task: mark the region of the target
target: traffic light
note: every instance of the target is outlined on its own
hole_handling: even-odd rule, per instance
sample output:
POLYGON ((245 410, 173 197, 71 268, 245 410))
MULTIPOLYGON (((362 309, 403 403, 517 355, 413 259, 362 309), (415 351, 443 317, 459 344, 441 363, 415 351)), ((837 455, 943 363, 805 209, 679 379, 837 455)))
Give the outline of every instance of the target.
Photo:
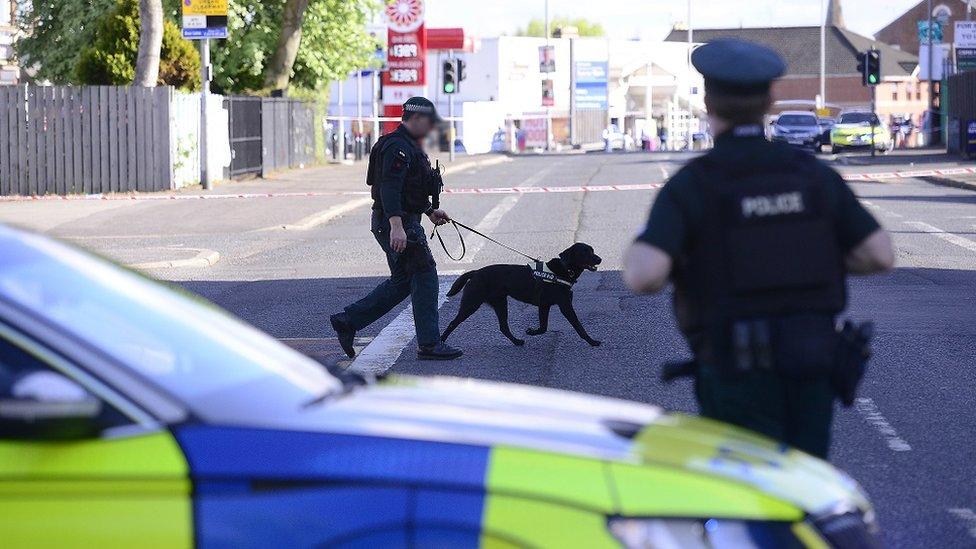
POLYGON ((456 61, 457 69, 456 67, 457 82, 463 82, 466 78, 466 62, 462 59, 457 59, 456 61))
POLYGON ((454 60, 447 60, 443 62, 442 69, 442 90, 444 94, 453 94, 457 93, 459 78, 458 80, 457 65, 454 60))
POLYGON ((862 86, 874 86, 880 84, 881 80, 881 59, 879 50, 870 50, 858 54, 858 70, 862 77, 862 86))
POLYGON ((881 81, 881 61, 880 52, 877 50, 871 50, 867 52, 866 59, 866 75, 867 84, 871 86, 878 85, 881 81))

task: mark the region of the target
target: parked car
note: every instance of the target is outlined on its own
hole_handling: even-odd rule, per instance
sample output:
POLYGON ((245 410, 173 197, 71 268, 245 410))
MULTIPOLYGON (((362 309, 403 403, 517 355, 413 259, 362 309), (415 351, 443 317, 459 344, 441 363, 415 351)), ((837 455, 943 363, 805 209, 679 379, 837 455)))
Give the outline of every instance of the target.
POLYGON ((448 378, 393 377, 374 384, 352 375, 339 376, 211 305, 50 238, 0 225, 0 533, 3 547, 381 547, 817 547, 872 547, 878 542, 873 509, 857 483, 827 463, 744 430, 650 406, 559 391, 448 378))
POLYGON ((820 147, 822 131, 817 118, 813 113, 802 111, 790 111, 781 113, 771 127, 771 140, 809 149, 816 150, 820 147))
POLYGON ((882 152, 887 152, 891 150, 893 145, 889 129, 879 119, 875 113, 867 111, 849 111, 841 113, 831 132, 830 137, 831 150, 834 154, 847 150, 862 149, 871 149, 873 143, 875 149, 882 152))
POLYGON ((836 119, 831 117, 818 117, 818 125, 821 131, 821 147, 830 145, 830 132, 836 124, 836 119))

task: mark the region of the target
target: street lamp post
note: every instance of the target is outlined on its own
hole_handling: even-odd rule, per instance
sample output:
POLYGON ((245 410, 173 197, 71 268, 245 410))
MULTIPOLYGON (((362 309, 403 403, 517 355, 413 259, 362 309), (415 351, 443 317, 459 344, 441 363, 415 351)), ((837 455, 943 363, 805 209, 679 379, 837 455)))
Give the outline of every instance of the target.
POLYGON ((935 84, 933 76, 934 62, 933 37, 933 11, 932 0, 928 0, 927 4, 928 14, 927 33, 928 55, 928 75, 929 82, 928 105, 927 109, 929 122, 929 133, 928 144, 930 145, 936 141, 935 112, 933 108, 933 104, 935 91, 935 84))
MULTIPOLYGON (((544 5, 544 23, 545 41, 547 52, 551 43, 550 36, 551 36, 550 27, 549 0, 545 0, 544 5)), ((549 106, 545 106, 546 132, 546 141, 545 150, 550 150, 552 139, 552 132, 551 111, 549 106)), ((543 76, 549 76, 548 74, 543 76)))

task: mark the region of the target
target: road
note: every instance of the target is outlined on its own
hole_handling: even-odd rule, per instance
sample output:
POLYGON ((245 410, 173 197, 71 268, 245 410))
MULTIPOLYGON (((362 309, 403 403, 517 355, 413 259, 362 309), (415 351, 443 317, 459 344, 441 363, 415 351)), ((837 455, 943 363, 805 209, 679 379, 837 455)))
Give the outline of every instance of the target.
MULTIPOLYGON (((832 459, 863 484, 876 503, 889 545, 899 547, 959 547, 976 545, 976 485, 974 481, 976 374, 976 193, 905 178, 879 183, 852 183, 855 193, 893 234, 898 250, 898 270, 882 277, 852 279, 850 317, 877 321, 876 354, 855 408, 838 409, 832 459)), ((462 360, 443 363, 416 362, 408 308, 402 306, 359 335, 364 352, 354 367, 399 373, 465 376, 576 390, 659 404, 669 410, 696 411, 689 382, 664 385, 657 380, 658 364, 688 356, 669 308, 669 295, 636 298, 623 287, 620 274, 622 251, 641 226, 658 186, 689 158, 683 153, 498 157, 467 164, 447 175, 450 193, 443 204, 454 217, 532 255, 550 258, 575 241, 591 243, 604 259, 600 272, 584 274, 576 288, 576 307, 588 332, 605 343, 597 349, 585 345, 562 317, 554 312, 550 332, 515 348, 499 333, 494 315, 486 308, 461 326, 450 341, 466 350, 462 360), (533 192, 514 192, 511 187, 529 188, 533 192)), ((185 193, 172 200, 67 201, 0 203, 0 221, 27 225, 80 244, 194 291, 325 363, 340 364, 340 351, 327 326, 328 315, 364 294, 384 276, 386 266, 366 228, 368 216, 362 166, 338 166, 288 174, 273 180, 236 183, 203 195, 185 193), (220 195, 270 192, 276 195, 235 198, 220 195)), ((468 235, 468 256, 463 263, 452 262, 439 250, 435 251, 446 284, 459 272, 494 263, 521 263, 517 255, 468 235)), ((885 158, 883 168, 862 157, 846 158, 834 163, 847 174, 909 169, 915 157, 885 158)), ((509 310, 514 332, 521 332, 536 321, 534 309, 514 302, 509 310)), ((454 316, 457 304, 448 300, 441 309, 442 324, 454 316)), ((453 234, 444 233, 450 245, 457 245, 453 234)))

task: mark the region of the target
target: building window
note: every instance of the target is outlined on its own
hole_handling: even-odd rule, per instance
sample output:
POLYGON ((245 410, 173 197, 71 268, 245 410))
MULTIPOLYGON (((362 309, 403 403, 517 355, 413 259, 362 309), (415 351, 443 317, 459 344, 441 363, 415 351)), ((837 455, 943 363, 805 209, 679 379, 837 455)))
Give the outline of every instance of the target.
POLYGON ((0 25, 7 25, 11 24, 11 20, 12 6, 9 0, 0 0, 0 25))
POLYGON ((892 92, 892 100, 897 102, 899 98, 899 96, 897 88, 892 92))

